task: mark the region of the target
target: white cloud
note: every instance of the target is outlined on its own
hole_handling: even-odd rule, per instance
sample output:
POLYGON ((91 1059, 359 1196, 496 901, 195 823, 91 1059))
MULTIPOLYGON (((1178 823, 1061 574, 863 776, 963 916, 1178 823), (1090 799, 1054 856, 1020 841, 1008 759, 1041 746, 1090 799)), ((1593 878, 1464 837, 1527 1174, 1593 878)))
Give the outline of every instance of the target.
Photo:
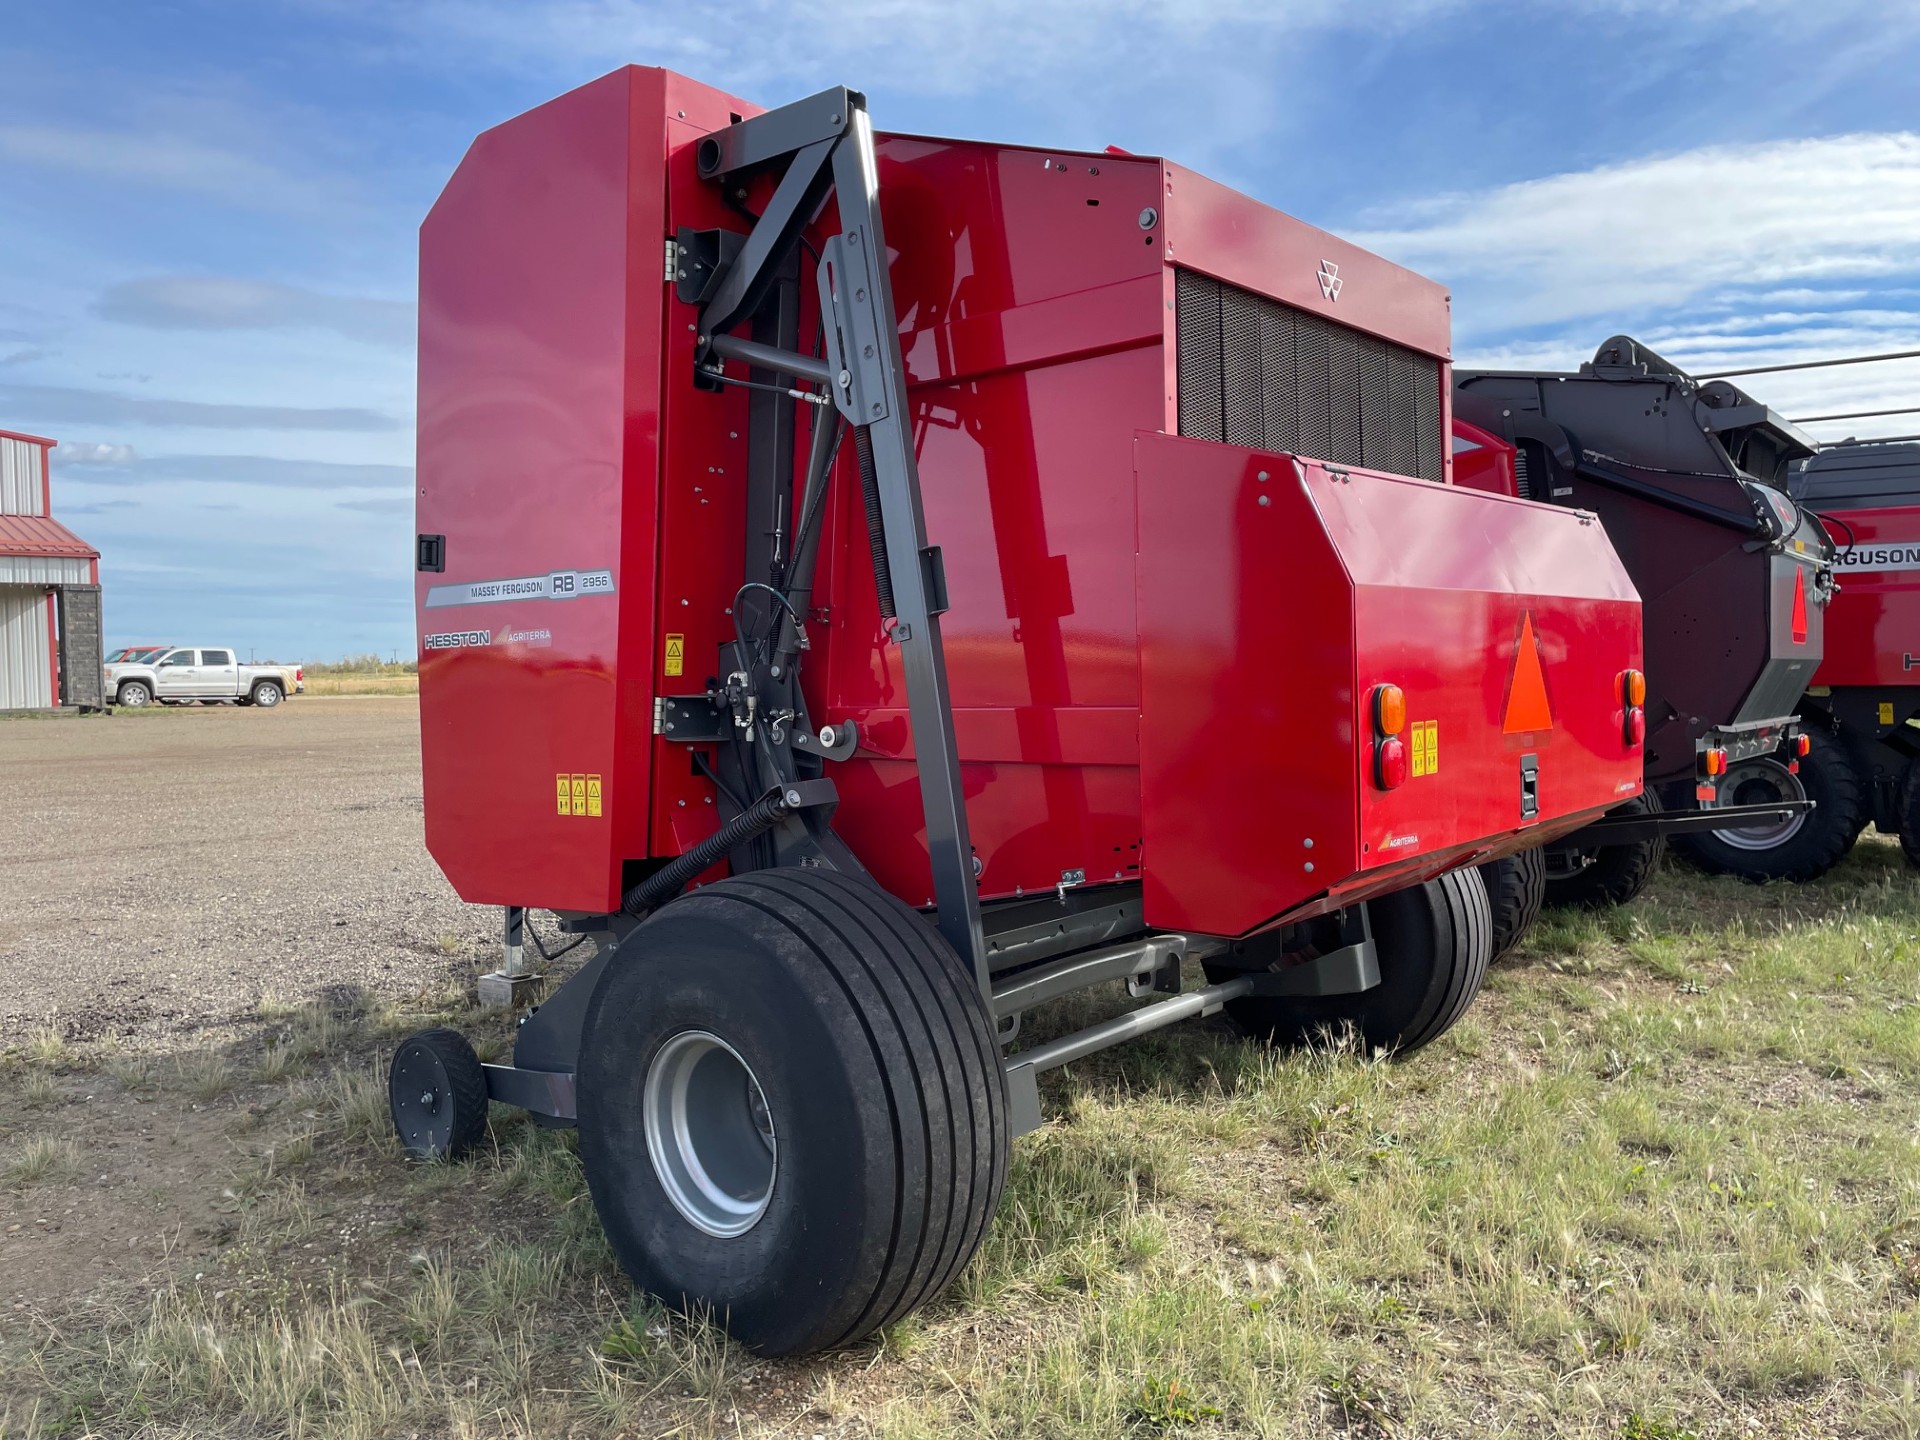
POLYGON ((331 295, 287 284, 223 276, 160 276, 122 282, 107 289, 95 304, 95 313, 107 320, 159 329, 221 330, 311 328, 330 330, 350 339, 391 346, 410 347, 414 340, 414 307, 407 303, 365 297, 331 295))
POLYGON ((1466 334, 1692 305, 1728 287, 1777 287, 1825 281, 1891 282, 1920 276, 1920 134, 1889 133, 1706 148, 1431 199, 1347 237, 1454 286, 1456 325, 1466 334))
POLYGON ((131 445, 100 442, 63 442, 57 445, 53 457, 57 466, 81 465, 127 465, 139 458, 131 445))
POLYGON ((179 191, 217 199, 248 210, 311 211, 319 203, 310 184, 303 183, 274 165, 235 150, 178 135, 39 125, 0 125, 0 156, 74 175, 93 176, 146 187, 179 191))

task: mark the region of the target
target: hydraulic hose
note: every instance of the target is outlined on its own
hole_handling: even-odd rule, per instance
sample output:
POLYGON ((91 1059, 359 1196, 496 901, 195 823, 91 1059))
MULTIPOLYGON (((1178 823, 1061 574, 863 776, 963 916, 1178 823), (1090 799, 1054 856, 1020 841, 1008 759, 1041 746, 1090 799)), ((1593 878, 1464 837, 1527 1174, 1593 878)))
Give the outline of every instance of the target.
POLYGON ((770 792, 708 837, 629 890, 623 898, 622 907, 625 912, 639 917, 676 895, 685 885, 728 855, 734 849, 776 825, 791 809, 784 788, 770 792))
POLYGON ((878 481, 873 458, 869 426, 856 426, 855 431, 856 449, 861 480, 876 589, 881 616, 890 620, 896 618, 896 609, 887 555, 878 481))

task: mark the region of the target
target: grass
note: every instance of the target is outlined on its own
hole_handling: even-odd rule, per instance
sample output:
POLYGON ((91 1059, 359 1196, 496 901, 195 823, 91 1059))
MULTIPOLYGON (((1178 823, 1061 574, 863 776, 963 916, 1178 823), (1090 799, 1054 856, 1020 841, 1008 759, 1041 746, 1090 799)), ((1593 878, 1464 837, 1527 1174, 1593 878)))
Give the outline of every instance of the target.
POLYGON ((71 1178, 79 1168, 79 1148, 71 1139, 34 1135, 0 1156, 0 1181, 9 1187, 21 1188, 44 1183, 56 1183, 71 1178))
POLYGON ((314 696, 412 695, 418 693, 417 667, 413 661, 383 661, 376 655, 369 654, 344 659, 336 662, 315 662, 304 665, 306 694, 314 696))
MULTIPOLYGON (((397 1017, 282 1007, 266 1018, 316 1073, 291 1085, 287 1134, 261 1136, 233 1186, 241 1213, 232 1241, 117 1317, 43 1328, 0 1392, 41 1396, 21 1434, 582 1435, 995 1437, 1568 1435, 1623 1440, 1920 1435, 1920 889, 1892 846, 1872 839, 1821 884, 1760 890, 1676 870, 1624 912, 1551 915, 1451 1035, 1405 1063, 1378 1063, 1341 1048, 1272 1055, 1212 1027, 1167 1031, 1056 1073, 1042 1092, 1049 1123, 1016 1144, 1005 1203, 979 1257, 941 1301, 845 1355, 785 1364, 745 1355, 709 1319, 676 1317, 629 1291, 598 1230, 571 1136, 496 1109, 491 1143, 464 1165, 405 1166, 387 1139, 380 1046, 397 1017)), ((497 1044, 511 1022, 463 1016, 497 1044)))

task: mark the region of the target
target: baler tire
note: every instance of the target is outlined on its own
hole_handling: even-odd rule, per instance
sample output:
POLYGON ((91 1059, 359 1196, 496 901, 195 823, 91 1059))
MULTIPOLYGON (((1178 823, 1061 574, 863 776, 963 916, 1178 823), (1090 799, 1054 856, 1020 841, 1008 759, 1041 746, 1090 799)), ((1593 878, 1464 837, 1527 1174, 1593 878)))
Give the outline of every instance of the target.
POLYGON ((484 1070, 470 1043, 457 1030, 434 1028, 412 1034, 397 1047, 388 1070, 389 1108, 398 1138, 409 1157, 417 1160, 460 1159, 480 1146, 486 1135, 489 1100, 484 1070))
POLYGON ((1537 921, 1545 898, 1546 875, 1544 851, 1537 846, 1507 857, 1476 866, 1488 893, 1492 930, 1490 963, 1497 964, 1509 957, 1523 942, 1537 921))
POLYGON ((1904 856, 1910 864, 1920 868, 1920 803, 1920 762, 1909 762, 1903 771, 1900 780, 1897 833, 1904 856))
POLYGON ((715 882, 665 904, 620 945, 588 1005, 581 1040, 577 1094, 581 1162, 610 1245, 636 1286, 673 1306, 709 1314, 742 1343, 769 1356, 806 1353, 850 1344, 925 1304, 953 1280, 979 1247, 1005 1187, 1010 1139, 1008 1105, 993 1024, 972 972, 922 916, 869 882, 819 869, 764 870, 715 882), (695 1078, 709 1061, 719 1068, 699 1085, 721 1099, 709 1110, 673 1109, 672 1095, 695 1095, 695 1078), (731 1162, 731 1187, 701 1186, 710 1160, 731 1162), (741 1115, 757 1128, 766 1159, 756 1161, 741 1115))
MULTIPOLYGON (((1656 875, 1665 856, 1666 837, 1657 834, 1653 838, 1600 847, 1589 865, 1571 875, 1545 878, 1545 902, 1552 906, 1602 909, 1625 905, 1639 896, 1656 875)), ((1664 809, 1655 793, 1649 789, 1609 813, 1658 814, 1664 809)))
MULTIPOLYGON (((1850 852, 1862 830, 1868 810, 1867 783, 1855 768, 1844 746, 1827 731, 1809 728, 1810 752, 1798 761, 1797 781, 1802 794, 1816 804, 1778 843, 1766 848, 1748 848, 1726 842, 1717 831, 1675 836, 1675 847, 1690 864, 1707 873, 1734 875, 1757 884, 1778 879, 1802 884, 1826 874, 1850 852)), ((1731 803, 1742 803, 1736 790, 1731 803)))
MULTIPOLYGON (((1484 883, 1475 867, 1466 867, 1414 886, 1367 901, 1381 983, 1357 994, 1316 997, 1246 996, 1225 1005, 1229 1018, 1248 1036, 1277 1046, 1302 1047, 1351 1027, 1367 1051, 1405 1056, 1438 1038, 1463 1015, 1483 983, 1492 953, 1493 922, 1484 883)), ((1207 966, 1209 981, 1232 979, 1242 971, 1207 966)))

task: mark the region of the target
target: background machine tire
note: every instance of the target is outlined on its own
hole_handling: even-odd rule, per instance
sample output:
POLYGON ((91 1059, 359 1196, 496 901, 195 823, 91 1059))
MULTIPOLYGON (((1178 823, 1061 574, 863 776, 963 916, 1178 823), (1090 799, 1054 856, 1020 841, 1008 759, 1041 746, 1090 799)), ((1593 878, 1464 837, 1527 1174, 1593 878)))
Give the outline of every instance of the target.
MULTIPOLYGON (((1310 998, 1249 996, 1227 1002, 1226 1013, 1246 1034, 1277 1045, 1298 1046, 1351 1024, 1368 1050, 1408 1053, 1436 1039, 1459 1019, 1481 987, 1492 952, 1492 922, 1485 886, 1476 868, 1468 867, 1366 902, 1381 978, 1380 984, 1360 993, 1310 998)), ((1242 972, 1208 966, 1208 979, 1218 981, 1242 972)))
POLYGON ((389 1109, 398 1135, 409 1157, 422 1160, 463 1158, 481 1143, 486 1133, 489 1100, 483 1067, 469 1042, 455 1029, 437 1028, 414 1033, 398 1046, 389 1067, 389 1109))
MULTIPOLYGON (((1623 905, 1637 897, 1657 873, 1665 853, 1665 836, 1659 834, 1649 839, 1599 847, 1588 865, 1567 875, 1546 875, 1545 900, 1551 905, 1599 908, 1623 905)), ((1609 813, 1659 813, 1663 807, 1650 789, 1609 813)))
POLYGON ((1851 850, 1868 817, 1867 787, 1841 743, 1825 731, 1809 729, 1810 753, 1798 761, 1798 775, 1787 772, 1783 761, 1769 756, 1734 766, 1720 786, 1723 799, 1730 804, 1765 803, 1774 799, 1812 799, 1817 807, 1780 826, 1734 831, 1710 831, 1675 837, 1675 846, 1689 862, 1708 873, 1736 875, 1754 881, 1783 879, 1802 883, 1826 873, 1851 850))
POLYGON ((825 870, 785 869, 731 877, 669 902, 620 945, 588 1006, 579 1054, 578 1119, 583 1170, 610 1243, 636 1285, 675 1306, 707 1309, 740 1341, 766 1354, 797 1354, 848 1344, 908 1313, 948 1285, 977 1249, 1002 1195, 1009 1151, 1009 1114, 993 1025, 973 975, 924 919, 875 885, 825 870))
POLYGON ((1902 771, 1899 782, 1897 813, 1897 832, 1903 853, 1910 864, 1920 867, 1920 807, 1916 807, 1916 800, 1920 800, 1920 762, 1909 762, 1902 771))
POLYGON ((1492 924, 1491 963, 1499 963, 1517 949, 1537 921, 1546 893, 1545 855, 1541 848, 1535 847, 1502 859, 1488 862, 1476 867, 1487 890, 1492 924))

